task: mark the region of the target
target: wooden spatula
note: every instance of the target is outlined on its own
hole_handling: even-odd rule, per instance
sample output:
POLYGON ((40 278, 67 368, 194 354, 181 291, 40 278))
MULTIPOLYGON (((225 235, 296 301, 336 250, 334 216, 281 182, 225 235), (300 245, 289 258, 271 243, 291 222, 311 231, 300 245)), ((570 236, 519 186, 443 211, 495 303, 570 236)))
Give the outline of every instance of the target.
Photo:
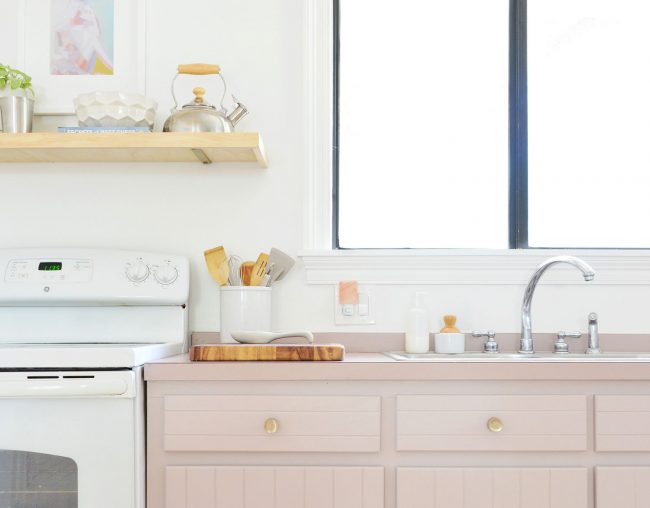
POLYGON ((204 256, 208 270, 213 279, 222 286, 228 284, 229 268, 227 256, 223 245, 215 248, 204 251, 204 256))
POLYGON ((255 262, 251 261, 245 261, 240 266, 240 277, 244 286, 250 286, 251 277, 253 269, 255 262))
POLYGON ((266 268, 269 256, 267 253, 260 253, 254 266, 252 272, 250 282, 250 286, 259 286, 263 280, 266 274, 266 268))

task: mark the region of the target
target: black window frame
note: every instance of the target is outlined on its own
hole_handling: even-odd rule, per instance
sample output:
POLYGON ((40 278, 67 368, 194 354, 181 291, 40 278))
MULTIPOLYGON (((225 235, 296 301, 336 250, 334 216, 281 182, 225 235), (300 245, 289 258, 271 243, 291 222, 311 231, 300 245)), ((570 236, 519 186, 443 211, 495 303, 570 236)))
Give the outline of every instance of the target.
MULTIPOLYGON (((509 211, 508 215, 509 249, 529 249, 528 236, 528 114, 527 85, 527 0, 509 0, 509 84, 508 101, 509 105, 508 136, 509 211)), ((340 58, 340 25, 341 15, 340 0, 333 0, 333 84, 332 181, 332 249, 344 250, 339 241, 339 169, 340 75, 339 70, 340 58)))

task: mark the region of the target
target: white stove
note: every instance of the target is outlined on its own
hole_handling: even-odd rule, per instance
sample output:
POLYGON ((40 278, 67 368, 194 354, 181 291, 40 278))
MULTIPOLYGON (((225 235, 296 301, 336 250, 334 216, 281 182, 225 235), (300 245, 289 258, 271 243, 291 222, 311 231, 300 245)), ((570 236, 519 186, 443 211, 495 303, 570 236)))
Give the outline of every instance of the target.
POLYGON ((22 344, 0 344, 0 369, 28 369, 33 368, 44 369, 59 368, 63 369, 118 368, 134 367, 142 365, 150 361, 179 354, 183 351, 183 343, 122 343, 118 344, 104 343, 50 343, 46 344, 32 343, 22 344))
POLYGON ((0 495, 0 506, 58 506, 64 508, 144 508, 144 390, 141 366, 146 362, 186 351, 189 284, 189 262, 184 257, 138 252, 90 249, 0 249, 0 411, 11 418, 0 419, 0 466, 10 480, 0 495))
POLYGON ((187 258, 157 254, 124 251, 76 249, 0 249, 0 368, 108 368, 135 367, 145 362, 181 352, 187 339, 187 304, 189 292, 189 264, 187 258))

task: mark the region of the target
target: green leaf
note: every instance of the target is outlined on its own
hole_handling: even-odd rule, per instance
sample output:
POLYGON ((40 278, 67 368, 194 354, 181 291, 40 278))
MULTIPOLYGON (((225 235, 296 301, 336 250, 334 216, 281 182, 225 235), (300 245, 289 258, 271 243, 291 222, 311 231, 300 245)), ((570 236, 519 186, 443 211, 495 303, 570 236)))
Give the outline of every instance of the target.
POLYGON ((17 69, 13 69, 11 66, 0 63, 0 89, 4 89, 8 84, 13 91, 19 88, 26 90, 32 90, 32 78, 28 75, 17 69))

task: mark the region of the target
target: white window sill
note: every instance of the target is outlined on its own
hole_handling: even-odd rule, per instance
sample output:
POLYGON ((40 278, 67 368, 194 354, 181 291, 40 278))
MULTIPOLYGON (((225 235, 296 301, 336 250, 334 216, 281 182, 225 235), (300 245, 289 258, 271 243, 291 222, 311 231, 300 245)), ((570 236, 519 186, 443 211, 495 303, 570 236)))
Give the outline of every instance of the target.
MULTIPOLYGON (((382 250, 304 250, 299 255, 305 265, 307 284, 335 284, 342 280, 355 280, 367 284, 410 285, 524 285, 539 264, 550 257, 558 255, 574 255, 584 260, 594 268, 597 277, 589 284, 604 285, 650 285, 650 250, 465 250, 382 250)), ((541 280, 541 284, 579 285, 586 283, 574 267, 558 265, 550 270, 541 280)))

